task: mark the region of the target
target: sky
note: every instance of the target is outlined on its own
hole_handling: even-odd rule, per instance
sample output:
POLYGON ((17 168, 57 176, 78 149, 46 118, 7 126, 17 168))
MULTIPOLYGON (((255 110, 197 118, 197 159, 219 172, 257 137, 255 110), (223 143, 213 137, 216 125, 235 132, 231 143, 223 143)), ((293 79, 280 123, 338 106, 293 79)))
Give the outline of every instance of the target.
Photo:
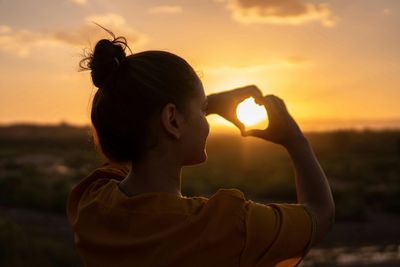
MULTIPOLYGON (((400 109, 398 105, 400 97, 400 0, 337 0, 333 1, 285 0, 171 0, 164 1, 146 0, 139 1, 112 0, 0 0, 0 124, 27 122, 40 123, 54 123, 65 122, 78 125, 90 124, 90 106, 92 98, 97 89, 92 85, 89 72, 78 72, 78 64, 84 49, 91 49, 99 39, 109 36, 92 22, 98 23, 127 38, 133 53, 149 50, 165 50, 176 54, 186 59, 199 75, 207 94, 253 84, 257 85, 264 94, 274 94, 284 99, 290 112, 303 128, 308 130, 332 128, 383 125, 389 127, 400 126, 400 109)), ((227 127, 228 123, 214 115, 208 118, 212 127, 227 127)))

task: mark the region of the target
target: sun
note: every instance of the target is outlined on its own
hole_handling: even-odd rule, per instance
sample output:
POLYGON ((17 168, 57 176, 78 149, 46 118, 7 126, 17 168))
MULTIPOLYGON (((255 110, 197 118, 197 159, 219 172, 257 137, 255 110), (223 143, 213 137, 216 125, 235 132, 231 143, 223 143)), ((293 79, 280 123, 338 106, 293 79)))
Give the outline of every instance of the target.
POLYGON ((236 110, 236 114, 239 120, 246 126, 252 126, 257 124, 263 121, 267 120, 267 113, 265 107, 257 104, 255 103, 254 98, 253 99, 252 97, 245 100, 238 105, 236 110))

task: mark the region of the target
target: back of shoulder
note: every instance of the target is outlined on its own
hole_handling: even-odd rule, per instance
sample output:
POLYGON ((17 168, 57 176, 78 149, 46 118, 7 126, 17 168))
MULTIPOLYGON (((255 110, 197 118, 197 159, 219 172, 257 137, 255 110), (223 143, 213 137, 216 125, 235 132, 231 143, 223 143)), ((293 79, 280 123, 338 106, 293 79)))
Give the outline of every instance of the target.
POLYGON ((206 209, 211 211, 215 214, 219 214, 222 216, 228 216, 228 214, 233 215, 239 215, 239 217, 243 218, 244 212, 244 205, 246 201, 244 195, 240 190, 231 188, 232 189, 220 189, 211 196, 208 200, 205 206, 206 209))
POLYGON ((102 191, 103 186, 109 183, 110 179, 122 180, 126 176, 129 171, 125 166, 118 165, 106 162, 99 167, 94 170, 82 180, 72 188, 68 196, 67 207, 67 214, 70 224, 74 223, 78 215, 80 203, 87 203, 93 201, 98 194, 102 191))
POLYGON ((237 189, 233 188, 228 189, 224 188, 220 188, 210 199, 211 200, 212 198, 221 197, 232 197, 240 199, 245 200, 245 197, 243 192, 237 189))

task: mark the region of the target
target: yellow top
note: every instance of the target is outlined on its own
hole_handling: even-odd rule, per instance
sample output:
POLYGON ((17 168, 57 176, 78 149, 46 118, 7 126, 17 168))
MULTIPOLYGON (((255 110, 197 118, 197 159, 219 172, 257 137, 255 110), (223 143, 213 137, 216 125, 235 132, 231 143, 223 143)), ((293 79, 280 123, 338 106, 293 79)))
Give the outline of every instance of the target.
POLYGON ((180 197, 171 193, 153 192, 128 197, 119 190, 118 184, 128 173, 128 169, 106 163, 80 182, 71 192, 68 199, 67 210, 68 219, 74 233, 76 246, 87 267, 116 266, 120 267, 129 266, 153 267, 158 266, 252 266, 296 266, 308 251, 313 239, 316 225, 315 216, 301 204, 262 204, 245 199, 243 193, 236 189, 220 189, 209 198, 201 197, 180 197))

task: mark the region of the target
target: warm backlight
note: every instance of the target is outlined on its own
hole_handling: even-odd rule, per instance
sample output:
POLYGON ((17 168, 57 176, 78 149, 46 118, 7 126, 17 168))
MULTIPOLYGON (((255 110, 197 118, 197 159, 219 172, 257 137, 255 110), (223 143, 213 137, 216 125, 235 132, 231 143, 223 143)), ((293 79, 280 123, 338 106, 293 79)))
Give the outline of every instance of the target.
POLYGON ((265 107, 257 104, 255 103, 254 98, 248 98, 239 104, 237 107, 236 113, 239 120, 246 126, 252 126, 260 123, 267 120, 267 113, 265 107))

